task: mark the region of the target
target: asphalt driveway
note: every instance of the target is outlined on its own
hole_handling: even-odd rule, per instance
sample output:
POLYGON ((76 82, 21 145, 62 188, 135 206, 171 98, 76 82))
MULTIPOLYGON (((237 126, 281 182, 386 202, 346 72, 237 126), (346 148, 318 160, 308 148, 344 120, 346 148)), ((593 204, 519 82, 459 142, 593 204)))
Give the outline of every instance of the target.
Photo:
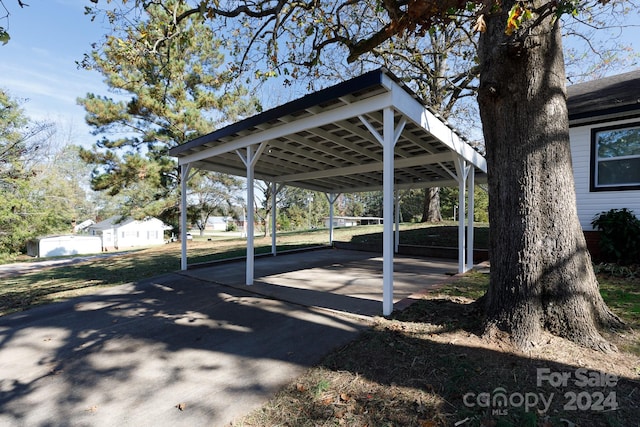
MULTIPOLYGON (((258 284, 248 287, 232 283, 243 267, 231 264, 162 276, 137 283, 115 287, 92 295, 42 307, 0 318, 0 426, 223 426, 259 406, 280 388, 291 381, 333 349, 353 339, 369 324, 371 311, 382 307, 374 291, 364 295, 361 291, 374 282, 381 287, 376 268, 368 277, 364 267, 375 257, 370 254, 334 251, 288 256, 278 271, 275 257, 256 260, 258 284), (322 276, 341 267, 338 274, 346 281, 335 283, 335 276, 322 276), (355 315, 346 309, 360 305, 355 315), (304 282, 304 288, 292 286, 304 282), (313 283, 323 285, 314 290, 313 283)), ((420 273, 406 272, 411 288, 428 286, 420 273)), ((442 281, 445 276, 439 273, 435 276, 442 281)))

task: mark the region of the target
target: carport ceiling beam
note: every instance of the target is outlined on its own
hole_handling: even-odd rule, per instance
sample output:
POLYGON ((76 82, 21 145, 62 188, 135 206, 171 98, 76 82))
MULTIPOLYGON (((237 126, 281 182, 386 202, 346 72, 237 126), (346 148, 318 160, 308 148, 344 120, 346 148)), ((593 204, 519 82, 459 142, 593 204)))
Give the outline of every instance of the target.
MULTIPOLYGON (((308 131, 320 137, 333 142, 347 149, 347 150, 355 152, 365 157, 378 161, 382 161, 382 156, 345 139, 346 138, 339 137, 328 131, 318 128, 310 129, 308 131)), ((357 132, 361 129, 351 125, 347 122, 343 122, 341 123, 335 123, 335 125, 350 133, 360 137, 366 141, 368 136, 365 132, 357 132)))
MULTIPOLYGON (((297 174, 288 175, 284 175, 277 178, 278 182, 283 182, 298 181, 350 175, 373 172, 378 172, 383 170, 383 163, 369 163, 371 164, 357 165, 340 168, 335 168, 297 174)), ((419 166, 438 163, 445 161, 450 161, 453 153, 445 152, 435 155, 419 156, 410 158, 398 159, 395 162, 395 168, 401 168, 419 166)))
MULTIPOLYGON (((377 161, 382 161, 382 157, 371 152, 371 151, 361 147, 325 129, 318 127, 306 129, 305 132, 348 149, 343 151, 341 150, 329 148, 323 145, 316 143, 308 137, 299 134, 301 133, 291 134, 276 141, 272 141, 270 146, 275 147, 286 147, 287 150, 293 151, 291 147, 286 146, 290 140, 305 146, 313 145, 314 149, 350 162, 358 163, 360 161, 352 155, 346 154, 350 151, 355 152, 365 157, 368 157, 377 161)), ((352 126, 348 126, 346 121, 343 123, 332 123, 337 129, 346 131, 352 134, 356 128, 352 126)), ((307 149, 300 150, 305 156, 313 158, 307 149)), ((258 126, 261 131, 267 129, 269 126, 262 125, 258 126)), ((358 136, 362 137, 363 132, 358 132, 358 136)), ((315 111, 320 109, 309 109, 306 111, 315 111)))
POLYGON ((245 176, 246 172, 246 167, 241 168, 237 167, 232 167, 215 162, 206 160, 199 162, 195 163, 195 166, 202 169, 210 170, 227 174, 237 176, 245 176))
MULTIPOLYGON (((357 116, 369 131, 381 145, 384 145, 383 137, 375 128, 363 115, 357 116)), ((406 118, 402 117, 397 127, 395 127, 393 136, 394 144, 397 142, 406 124, 406 118)))
POLYGON ((339 158, 350 163, 358 163, 358 159, 346 153, 341 152, 316 143, 298 135, 292 135, 286 138, 301 145, 298 147, 292 147, 288 142, 290 141, 275 141, 270 144, 271 147, 309 158, 315 161, 326 163, 334 160, 319 154, 313 152, 307 147, 312 146, 314 150, 320 151, 335 158, 339 158))
MULTIPOLYGON (((199 152, 184 156, 179 158, 179 164, 190 163, 212 157, 228 152, 237 150, 255 144, 279 138, 317 127, 337 122, 349 117, 353 117, 367 113, 372 111, 379 110, 391 104, 391 93, 387 92, 357 102, 321 112, 315 115, 305 117, 284 125, 272 127, 259 132, 251 133, 235 140, 208 148, 199 152)), ((210 143, 215 143, 215 141, 210 141, 210 143)))
MULTIPOLYGON (((372 136, 379 144, 380 140, 368 129, 363 129, 349 122, 341 123, 341 126, 350 132, 358 136, 364 140, 370 141, 372 136)), ((412 155, 396 147, 394 152, 398 155, 402 157, 409 157, 412 155)), ((398 135, 402 132, 398 132, 399 126, 394 129, 394 133, 398 135)), ((373 121, 373 114, 369 114, 369 115, 373 121)), ((365 121, 369 121, 362 114, 361 117, 365 118, 365 121)), ((372 127, 375 131, 375 127, 371 125, 371 129, 372 127)), ((379 134, 376 130, 376 134, 380 135, 379 134)), ((382 159, 380 156, 380 162, 382 159)), ((362 121, 362 118, 359 119, 362 121)))

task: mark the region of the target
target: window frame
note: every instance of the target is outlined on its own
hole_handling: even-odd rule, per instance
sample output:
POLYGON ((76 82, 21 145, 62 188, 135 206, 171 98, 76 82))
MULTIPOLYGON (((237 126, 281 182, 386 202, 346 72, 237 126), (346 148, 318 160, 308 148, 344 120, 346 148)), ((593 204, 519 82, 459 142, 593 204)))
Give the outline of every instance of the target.
POLYGON ((599 160, 597 154, 597 134, 601 132, 629 128, 640 128, 640 122, 633 122, 597 128, 591 128, 590 168, 590 192, 613 191, 617 191, 640 190, 640 182, 628 184, 606 185, 597 185, 598 166, 599 160))

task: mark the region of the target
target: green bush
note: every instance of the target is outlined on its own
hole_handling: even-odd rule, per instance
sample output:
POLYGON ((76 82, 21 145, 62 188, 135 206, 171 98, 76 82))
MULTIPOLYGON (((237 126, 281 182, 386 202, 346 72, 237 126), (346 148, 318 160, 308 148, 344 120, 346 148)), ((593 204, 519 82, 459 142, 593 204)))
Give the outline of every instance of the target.
POLYGON ((640 220, 635 216, 631 210, 624 208, 622 209, 612 209, 606 212, 602 212, 595 216, 591 224, 597 230, 601 232, 600 240, 599 244, 602 257, 607 261, 614 262, 624 265, 634 264, 640 262, 640 220))

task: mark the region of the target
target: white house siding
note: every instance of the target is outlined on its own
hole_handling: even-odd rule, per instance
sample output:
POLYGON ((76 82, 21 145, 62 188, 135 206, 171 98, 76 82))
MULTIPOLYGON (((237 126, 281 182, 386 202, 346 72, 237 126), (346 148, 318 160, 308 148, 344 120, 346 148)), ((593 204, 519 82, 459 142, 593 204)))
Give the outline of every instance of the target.
POLYGON ((162 222, 156 219, 151 219, 143 221, 134 221, 117 228, 117 244, 119 248, 164 244, 164 235, 162 227, 162 222))
POLYGON ((591 129, 630 123, 636 123, 640 120, 636 119, 613 121, 570 128, 570 138, 576 194, 578 214, 582 228, 587 231, 593 230, 591 222, 597 214, 612 209, 629 208, 640 218, 640 190, 602 191, 590 192, 590 178, 591 168, 590 164, 591 146, 591 129))
POLYGON ((168 228, 159 219, 153 218, 140 221, 134 220, 130 218, 118 223, 117 217, 113 217, 89 227, 89 233, 98 236, 102 237, 102 244, 105 249, 117 248, 119 249, 133 247, 158 245, 164 243, 164 230, 168 228))

